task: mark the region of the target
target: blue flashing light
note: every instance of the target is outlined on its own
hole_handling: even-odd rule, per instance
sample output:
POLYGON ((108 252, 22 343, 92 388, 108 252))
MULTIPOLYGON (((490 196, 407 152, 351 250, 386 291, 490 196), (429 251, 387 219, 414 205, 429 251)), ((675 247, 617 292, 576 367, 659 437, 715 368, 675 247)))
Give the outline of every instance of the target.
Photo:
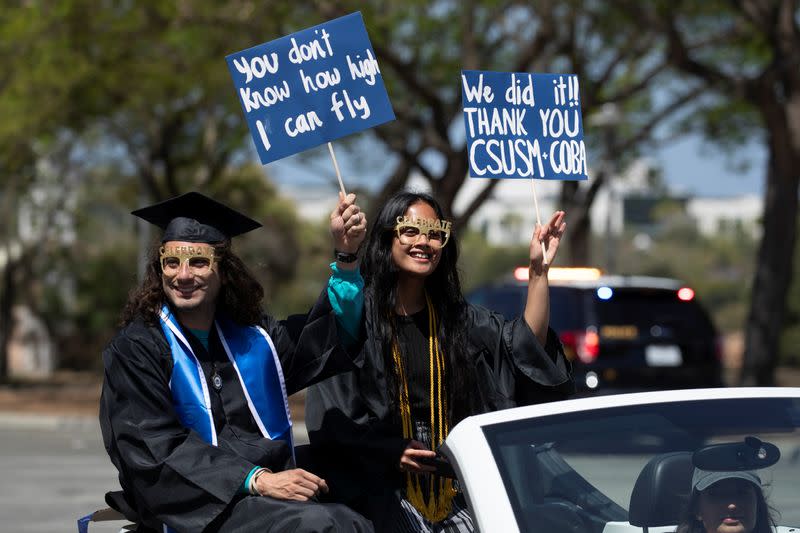
POLYGON ((596 292, 598 298, 602 300, 609 300, 613 295, 613 291, 610 287, 604 286, 598 288, 596 292))

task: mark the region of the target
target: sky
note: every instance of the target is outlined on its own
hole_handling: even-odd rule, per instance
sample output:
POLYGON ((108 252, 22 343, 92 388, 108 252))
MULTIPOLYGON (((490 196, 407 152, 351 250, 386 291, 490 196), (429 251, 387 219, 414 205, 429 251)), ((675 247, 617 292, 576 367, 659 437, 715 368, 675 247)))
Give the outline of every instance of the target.
POLYGON ((664 179, 670 189, 675 192, 683 192, 698 196, 736 196, 746 194, 762 195, 764 188, 764 178, 766 155, 763 146, 754 141, 737 150, 736 159, 737 163, 747 163, 749 168, 741 169, 731 168, 729 162, 732 156, 721 153, 718 149, 704 143, 699 137, 693 136, 674 143, 653 155, 661 166, 664 179))

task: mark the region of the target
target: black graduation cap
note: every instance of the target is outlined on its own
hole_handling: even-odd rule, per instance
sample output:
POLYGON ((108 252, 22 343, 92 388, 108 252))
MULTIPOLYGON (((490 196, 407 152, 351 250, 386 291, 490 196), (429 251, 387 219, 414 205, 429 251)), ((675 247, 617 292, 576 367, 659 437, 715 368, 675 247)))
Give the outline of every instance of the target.
POLYGON ((164 229, 162 242, 177 241, 212 243, 220 242, 261 227, 260 223, 233 209, 198 192, 189 192, 153 205, 138 209, 130 213, 164 229))

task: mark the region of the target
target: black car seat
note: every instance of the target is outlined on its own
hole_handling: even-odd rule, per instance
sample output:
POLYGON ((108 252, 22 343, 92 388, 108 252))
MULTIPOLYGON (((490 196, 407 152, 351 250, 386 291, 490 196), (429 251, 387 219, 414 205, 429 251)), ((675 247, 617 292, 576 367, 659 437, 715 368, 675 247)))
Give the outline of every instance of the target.
POLYGON ((660 527, 678 524, 688 504, 693 470, 692 459, 692 452, 682 451, 662 454, 654 457, 644 466, 636 481, 631 496, 629 510, 629 524, 642 528, 645 533, 651 527, 660 527))

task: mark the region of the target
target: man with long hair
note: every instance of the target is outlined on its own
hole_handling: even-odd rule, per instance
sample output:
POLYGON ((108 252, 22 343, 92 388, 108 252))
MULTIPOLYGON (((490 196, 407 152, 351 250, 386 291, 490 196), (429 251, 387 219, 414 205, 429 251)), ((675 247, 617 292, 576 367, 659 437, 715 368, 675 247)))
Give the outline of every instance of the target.
POLYGON ((347 348, 357 345, 363 302, 363 283, 353 258, 365 234, 366 222, 352 196, 341 195, 330 224, 337 258, 328 284, 309 314, 280 321, 261 313, 262 288, 231 249, 231 238, 261 226, 249 217, 194 191, 132 213, 164 229, 162 240, 152 251, 143 284, 132 293, 123 313, 123 326, 102 354, 105 371, 100 410, 100 420, 105 446, 118 471, 123 493, 109 493, 108 502, 140 525, 139 531, 373 531, 369 522, 346 507, 312 501, 327 490, 325 479, 295 466, 288 395, 337 372, 352 369, 357 362, 347 348))
POLYGON ((547 266, 553 261, 566 226, 563 212, 557 212, 546 225, 535 228, 530 247, 530 278, 524 316, 508 321, 498 314, 464 301, 457 267, 458 245, 454 229, 436 200, 428 194, 402 191, 385 201, 364 245, 361 270, 365 281, 365 322, 364 365, 355 371, 336 376, 311 388, 307 396, 306 421, 314 451, 331 485, 331 498, 355 507, 373 521, 376 530, 389 532, 470 531, 474 529, 464 498, 435 453, 453 426, 467 416, 514 406, 521 402, 532 403, 565 398, 574 391, 570 368, 555 332, 549 328, 547 266), (548 261, 543 257, 542 242, 548 249, 548 261))

